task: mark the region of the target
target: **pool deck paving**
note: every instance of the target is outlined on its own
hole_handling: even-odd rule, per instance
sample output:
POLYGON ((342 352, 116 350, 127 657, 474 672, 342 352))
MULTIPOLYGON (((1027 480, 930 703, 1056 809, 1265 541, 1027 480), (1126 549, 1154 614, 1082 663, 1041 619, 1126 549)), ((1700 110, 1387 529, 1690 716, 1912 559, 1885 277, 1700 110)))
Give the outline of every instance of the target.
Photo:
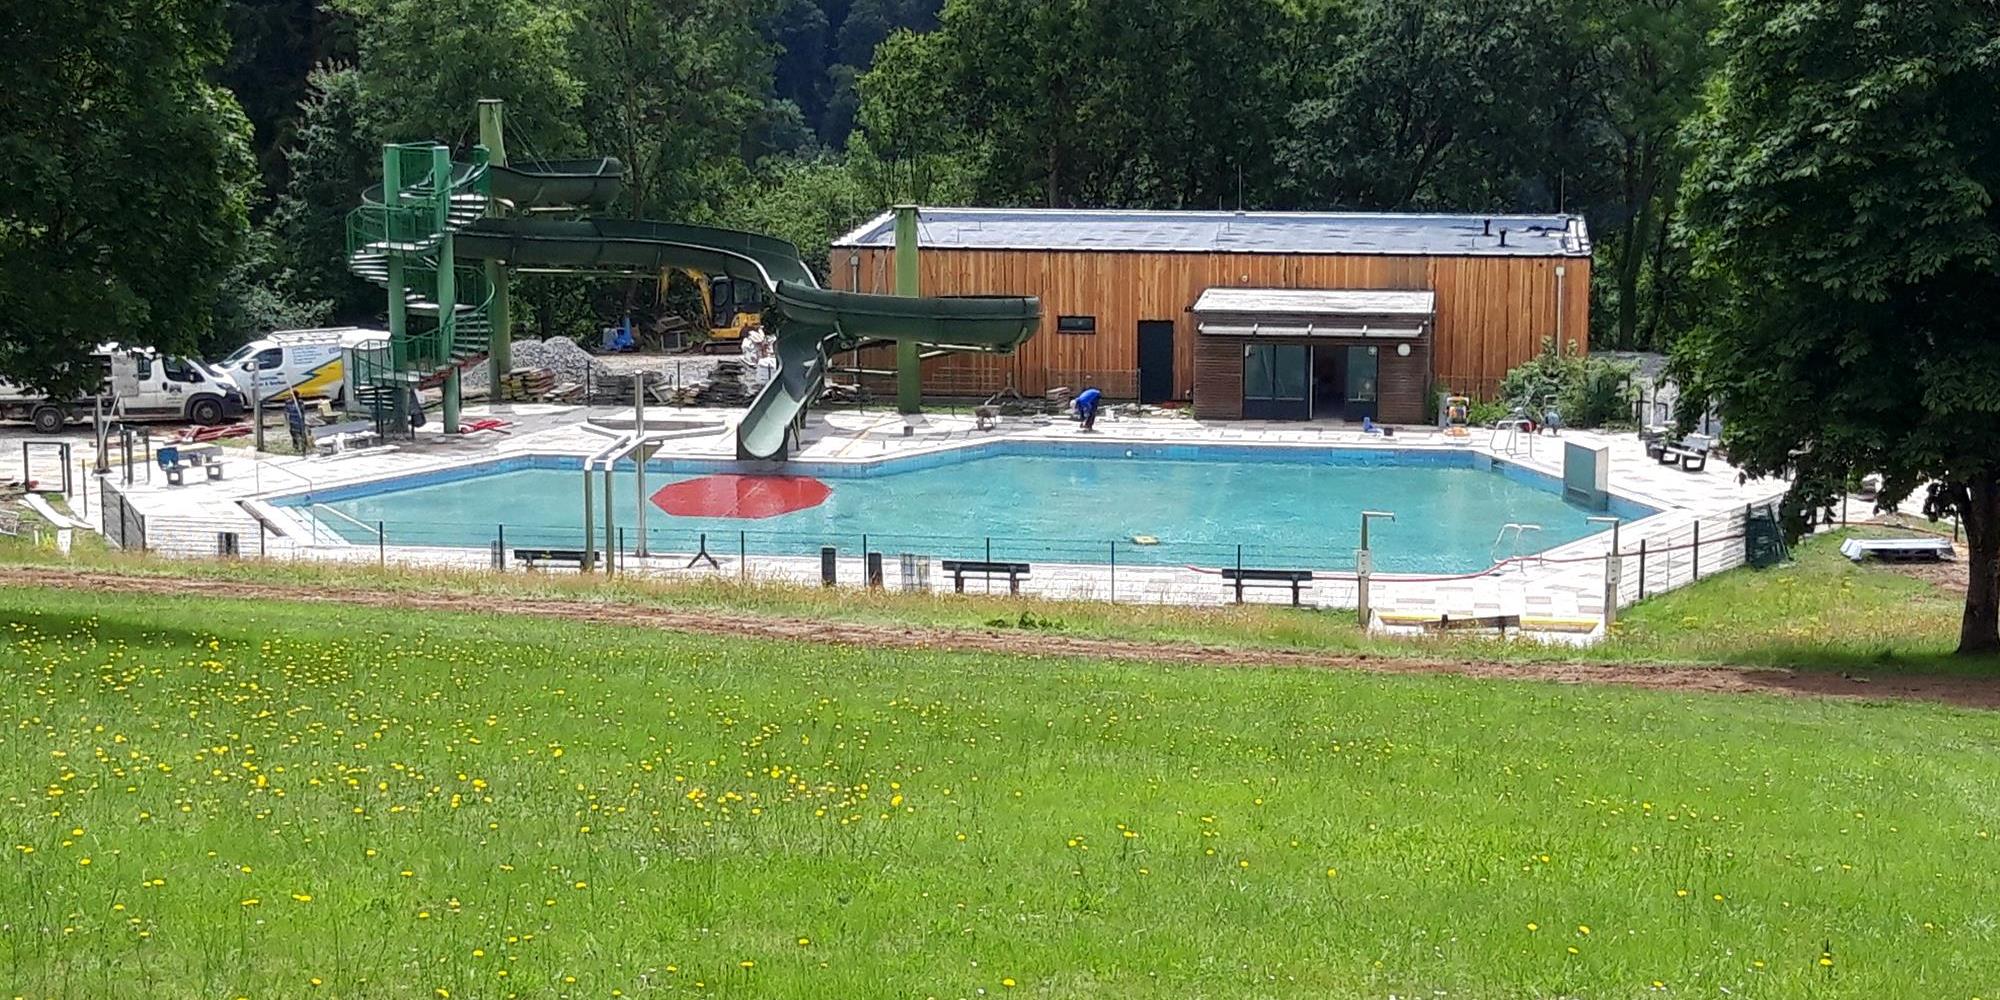
MULTIPOLYGON (((1565 440, 1609 448, 1611 491, 1661 512, 1621 526, 1620 606, 1741 563, 1744 510, 1782 495, 1785 483, 1772 480, 1741 481, 1736 469, 1715 458, 1699 473, 1659 464, 1646 456, 1636 435, 1576 432, 1528 438, 1478 428, 1459 438, 1432 428, 1397 428, 1393 437, 1365 434, 1356 425, 1251 421, 1205 422, 1183 416, 1132 416, 1109 412, 1089 435, 1063 417, 1003 418, 996 430, 977 430, 972 416, 934 413, 912 418, 881 410, 834 410, 811 414, 795 459, 815 463, 865 463, 1003 440, 1469 450, 1560 478, 1565 440)), ((513 456, 594 454, 630 425, 630 411, 540 404, 469 406, 464 420, 495 417, 508 422, 505 432, 448 437, 430 428, 413 442, 326 457, 254 456, 248 449, 227 448, 221 481, 189 476, 184 486, 168 487, 158 469, 135 468, 129 486, 118 468, 105 478, 144 519, 147 548, 170 555, 214 556, 219 532, 236 532, 242 556, 490 568, 492 555, 484 548, 354 544, 267 498, 513 456), (586 416, 609 426, 587 428, 586 416)), ((1369 592, 1379 628, 1408 632, 1422 619, 1519 615, 1554 641, 1584 642, 1601 633, 1610 533, 1606 531, 1476 574, 1430 576, 1375 575, 1369 592)), ((1037 563, 1021 591, 1046 597, 1218 605, 1234 598, 1215 567, 1037 563)), ((624 558, 624 571, 670 576, 705 573, 762 580, 820 582, 820 559, 750 554, 746 565, 731 545, 713 553, 719 565, 689 568, 690 552, 624 558)), ((655 458, 732 460, 738 410, 652 408, 648 427, 679 426, 655 458)), ((1358 587, 1351 573, 1314 579, 1305 597, 1314 607, 1353 608, 1358 587)), ((859 553, 844 553, 836 569, 842 583, 858 583, 865 578, 859 553)), ((1289 601, 1286 588, 1259 588, 1245 596, 1260 603, 1289 601)), ((884 555, 887 586, 904 586, 896 553, 884 555)), ((967 591, 1007 591, 1004 579, 968 579, 967 591)), ((949 590, 952 581, 930 562, 927 586, 949 590)), ((102 498, 93 490, 87 520, 100 523, 102 498)))

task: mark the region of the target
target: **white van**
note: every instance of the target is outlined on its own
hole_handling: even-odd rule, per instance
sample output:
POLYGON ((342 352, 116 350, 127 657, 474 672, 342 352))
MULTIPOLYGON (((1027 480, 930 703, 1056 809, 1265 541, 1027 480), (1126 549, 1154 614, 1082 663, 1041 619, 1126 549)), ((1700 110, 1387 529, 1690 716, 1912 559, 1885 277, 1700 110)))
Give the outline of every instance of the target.
POLYGON ((93 358, 102 368, 103 380, 97 393, 85 392, 70 400, 52 399, 6 383, 0 383, 0 418, 31 421, 38 433, 54 434, 71 421, 88 419, 101 409, 104 417, 129 421, 183 421, 211 425, 241 417, 247 410, 244 396, 233 381, 216 368, 191 359, 161 355, 148 348, 129 348, 107 343, 93 352, 93 358))
POLYGON ((322 398, 339 401, 345 397, 343 350, 371 340, 386 340, 388 332, 354 327, 341 327, 276 332, 245 344, 218 364, 246 394, 254 395, 267 405, 276 405, 294 391, 302 398, 322 398), (256 392, 252 392, 253 370, 256 392))

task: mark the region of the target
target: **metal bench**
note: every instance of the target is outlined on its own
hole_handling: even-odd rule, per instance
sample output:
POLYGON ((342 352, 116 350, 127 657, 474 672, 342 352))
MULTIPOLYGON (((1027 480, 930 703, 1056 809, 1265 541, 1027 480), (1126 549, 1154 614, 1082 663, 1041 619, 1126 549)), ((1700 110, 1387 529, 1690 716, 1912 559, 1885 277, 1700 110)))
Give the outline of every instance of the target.
POLYGON ((224 478, 219 448, 213 445, 197 445, 193 446, 169 446, 160 448, 155 454, 156 463, 165 475, 167 483, 172 486, 184 485, 185 471, 194 468, 201 468, 208 480, 215 481, 224 478))
POLYGON ((1509 628, 1520 631, 1522 618, 1518 615, 1464 616, 1455 619, 1449 615, 1443 615, 1436 619, 1423 622, 1419 626, 1426 632, 1439 632, 1485 630, 1497 630, 1503 637, 1509 628))
POLYGON ((1709 450, 1693 448, 1675 444, 1662 444, 1655 458, 1662 465, 1670 465, 1679 464, 1683 470, 1691 472, 1704 471, 1709 450))
POLYGON ((1232 583, 1236 604, 1244 604, 1244 591, 1246 586, 1290 586, 1292 606, 1302 606, 1302 589, 1310 584, 1315 578, 1313 572, 1304 570, 1226 568, 1221 571, 1224 580, 1232 583))
POLYGON ((515 548, 513 552, 514 558, 532 570, 541 562, 562 562, 573 563, 581 570, 589 555, 584 550, 570 549, 535 548, 515 548))
POLYGON ((1857 564, 1870 556, 1888 562, 1948 561, 1956 557, 1951 541, 1941 538, 1880 538, 1872 539, 1850 538, 1841 543, 1841 554, 1857 564))
POLYGON ((943 570, 952 575, 955 592, 964 593, 964 579, 967 574, 1003 574, 1007 576, 1010 594, 1018 595, 1020 580, 1030 575, 1031 563, 954 560, 944 560, 941 564, 943 570))

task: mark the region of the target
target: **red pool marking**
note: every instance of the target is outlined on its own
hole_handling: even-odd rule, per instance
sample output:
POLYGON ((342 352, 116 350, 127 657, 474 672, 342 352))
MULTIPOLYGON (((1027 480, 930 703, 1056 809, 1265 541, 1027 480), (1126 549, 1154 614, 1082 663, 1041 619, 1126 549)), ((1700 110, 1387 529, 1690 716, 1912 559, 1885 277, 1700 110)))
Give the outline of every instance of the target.
POLYGON ((767 518, 820 505, 830 494, 830 488, 820 480, 809 476, 720 474, 701 477, 665 486, 652 495, 652 502, 668 514, 689 517, 767 518))

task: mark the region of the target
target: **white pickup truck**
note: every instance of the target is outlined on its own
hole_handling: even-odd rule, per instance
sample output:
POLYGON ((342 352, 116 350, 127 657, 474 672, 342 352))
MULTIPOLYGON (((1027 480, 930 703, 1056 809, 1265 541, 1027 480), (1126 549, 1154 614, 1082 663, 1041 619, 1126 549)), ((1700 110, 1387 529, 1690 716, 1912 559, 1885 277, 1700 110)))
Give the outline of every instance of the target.
POLYGON ((127 421, 188 422, 211 425, 241 417, 248 409, 242 390, 218 370, 197 360, 161 355, 147 348, 126 348, 108 344, 92 354, 104 369, 99 395, 85 393, 68 400, 55 399, 0 381, 0 419, 30 422, 38 433, 55 434, 72 421, 90 419, 100 398, 106 417, 127 421))

